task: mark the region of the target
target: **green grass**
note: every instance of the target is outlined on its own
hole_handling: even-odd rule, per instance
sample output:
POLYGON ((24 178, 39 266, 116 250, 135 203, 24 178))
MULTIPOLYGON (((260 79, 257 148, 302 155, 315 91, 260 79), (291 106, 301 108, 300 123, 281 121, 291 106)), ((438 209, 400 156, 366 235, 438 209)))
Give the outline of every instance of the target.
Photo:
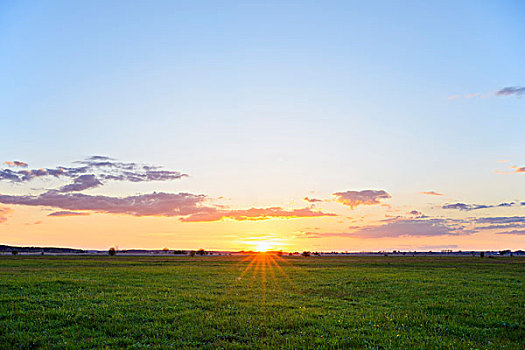
POLYGON ((48 348, 67 349, 114 348, 279 348, 302 349, 308 348, 431 349, 523 349, 525 345, 525 258, 425 257, 268 257, 263 255, 256 259, 241 257, 96 257, 0 256, 0 347, 5 349, 48 348))

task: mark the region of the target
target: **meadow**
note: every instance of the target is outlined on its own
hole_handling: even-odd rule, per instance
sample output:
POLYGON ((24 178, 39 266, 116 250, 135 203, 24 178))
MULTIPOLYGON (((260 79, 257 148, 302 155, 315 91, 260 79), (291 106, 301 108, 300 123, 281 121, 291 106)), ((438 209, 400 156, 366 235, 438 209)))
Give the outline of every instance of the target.
POLYGON ((477 257, 382 257, 348 256, 296 257, 257 254, 249 256, 218 256, 190 257, 160 256, 151 257, 107 256, 0 256, 0 348, 7 349, 49 348, 55 349, 180 348, 236 349, 273 348, 296 349, 319 348, 396 349, 523 349, 525 345, 525 259, 516 257, 481 258, 477 257))

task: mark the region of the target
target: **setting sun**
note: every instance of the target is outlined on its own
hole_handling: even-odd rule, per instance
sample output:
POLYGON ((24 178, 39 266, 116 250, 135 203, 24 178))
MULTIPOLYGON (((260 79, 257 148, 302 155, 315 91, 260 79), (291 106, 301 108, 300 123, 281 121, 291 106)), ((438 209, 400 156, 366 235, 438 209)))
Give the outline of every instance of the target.
POLYGON ((255 246, 255 250, 259 252, 265 252, 271 250, 274 246, 275 245, 271 242, 267 241, 259 241, 261 242, 257 242, 255 246))

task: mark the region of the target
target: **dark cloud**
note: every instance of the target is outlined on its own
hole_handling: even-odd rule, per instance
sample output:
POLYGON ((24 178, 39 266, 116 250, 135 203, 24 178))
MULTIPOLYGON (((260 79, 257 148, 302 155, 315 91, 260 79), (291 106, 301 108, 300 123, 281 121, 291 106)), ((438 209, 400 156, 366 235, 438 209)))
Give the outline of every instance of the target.
POLYGON ((475 223, 488 224, 499 224, 520 223, 524 223, 525 225, 525 216, 506 216, 502 217, 484 217, 474 218, 475 223))
POLYGON ((514 230, 510 231, 496 232, 496 234, 503 234, 520 235, 525 235, 525 229, 521 230, 514 230))
MULTIPOLYGON (((102 185, 102 181, 125 181, 136 182, 159 181, 169 181, 179 179, 188 175, 176 171, 168 170, 164 170, 157 166, 142 165, 135 163, 128 163, 120 162, 105 156, 93 156, 81 161, 74 162, 81 166, 71 167, 59 166, 55 168, 27 169, 20 170, 6 169, 0 169, 0 180, 3 180, 17 183, 26 182, 39 177, 53 177, 58 178, 73 179, 74 182, 59 189, 64 192, 73 191, 80 191, 102 185)), ((14 162, 5 163, 9 165, 14 162)))
POLYGON ((317 202, 321 202, 324 200, 314 198, 304 197, 303 199, 308 202, 313 203, 317 202))
POLYGON ((525 229, 525 223, 512 223, 510 224, 499 224, 484 226, 476 226, 476 229, 479 230, 494 230, 499 229, 497 230, 505 229, 516 228, 520 228, 524 227, 525 229))
POLYGON ((248 220, 264 220, 274 218, 289 218, 335 216, 336 214, 326 213, 308 208, 286 210, 280 207, 260 208, 253 208, 245 210, 226 210, 202 205, 208 198, 204 195, 195 195, 187 193, 172 194, 168 193, 155 193, 124 197, 112 197, 99 195, 95 196, 78 193, 64 193, 52 190, 36 196, 24 195, 16 196, 0 195, 0 203, 18 205, 51 207, 66 210, 52 213, 48 216, 60 216, 87 215, 83 211, 114 214, 123 214, 135 216, 146 216, 183 217, 180 221, 191 222, 205 222, 216 221, 227 218, 239 221, 248 220))
POLYGON ((401 219, 396 221, 390 222, 380 225, 362 227, 352 232, 340 233, 322 233, 308 232, 307 236, 316 238, 328 236, 335 236, 359 238, 376 238, 399 237, 407 236, 420 237, 426 237, 450 235, 452 236, 467 235, 477 232, 476 230, 466 229, 462 226, 451 220, 443 219, 401 219))
POLYGON ((408 213, 408 214, 418 217, 423 216, 422 212, 415 210, 413 210, 408 213))
POLYGON ((371 205, 380 204, 380 200, 383 199, 392 198, 386 191, 382 190, 365 190, 361 191, 355 191, 337 192, 332 195, 337 196, 336 201, 344 205, 354 208, 360 205, 371 205))
POLYGON ((78 216, 87 216, 91 214, 88 212, 82 212, 64 211, 58 211, 50 214, 47 216, 54 217, 59 217, 78 216))
POLYGON ((483 209, 491 208, 504 207, 511 207, 516 205, 519 203, 513 202, 504 202, 506 203, 501 203, 496 205, 474 204, 456 203, 450 204, 446 204, 442 206, 442 209, 454 209, 464 211, 469 211, 483 209))
POLYGON ((4 163, 9 166, 14 167, 20 167, 25 168, 29 165, 27 163, 20 161, 5 161, 4 163))
POLYGON ((49 191, 37 196, 25 195, 16 196, 4 195, 0 195, 0 203, 31 206, 43 206, 73 211, 82 210, 97 212, 101 213, 122 214, 137 216, 184 216, 208 210, 214 210, 214 208, 204 208, 199 206, 207 197, 203 195, 196 195, 185 193, 174 194, 166 193, 155 193, 124 197, 112 197, 99 195, 95 196, 78 193, 61 193, 57 191, 49 191))
POLYGON ((245 210, 219 210, 193 214, 185 218, 181 219, 181 221, 188 222, 203 222, 218 221, 222 219, 227 218, 239 221, 252 220, 250 221, 259 220, 265 220, 273 218, 299 218, 312 217, 335 216, 337 214, 326 213, 319 211, 314 211, 309 208, 286 210, 280 207, 271 207, 269 208, 253 208, 245 210))
POLYGON ((70 192, 81 191, 92 188, 97 187, 103 184, 97 179, 95 175, 91 174, 85 174, 87 175, 82 175, 74 179, 74 183, 63 186, 58 190, 61 192, 70 192))
POLYGON ((511 86, 513 87, 505 87, 496 92, 496 95, 499 96, 511 96, 509 95, 523 96, 525 93, 525 87, 515 86, 511 86))

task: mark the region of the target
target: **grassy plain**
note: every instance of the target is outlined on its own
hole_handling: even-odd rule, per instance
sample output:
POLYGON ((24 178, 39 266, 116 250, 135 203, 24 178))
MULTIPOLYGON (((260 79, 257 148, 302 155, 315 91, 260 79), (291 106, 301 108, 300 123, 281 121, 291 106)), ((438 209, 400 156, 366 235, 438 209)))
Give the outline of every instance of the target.
POLYGON ((525 345, 525 259, 508 257, 494 258, 454 257, 279 257, 263 254, 246 257, 176 257, 16 256, 0 256, 0 347, 5 349, 30 348, 82 349, 93 348, 277 348, 304 349, 308 348, 431 349, 523 349, 525 345))

